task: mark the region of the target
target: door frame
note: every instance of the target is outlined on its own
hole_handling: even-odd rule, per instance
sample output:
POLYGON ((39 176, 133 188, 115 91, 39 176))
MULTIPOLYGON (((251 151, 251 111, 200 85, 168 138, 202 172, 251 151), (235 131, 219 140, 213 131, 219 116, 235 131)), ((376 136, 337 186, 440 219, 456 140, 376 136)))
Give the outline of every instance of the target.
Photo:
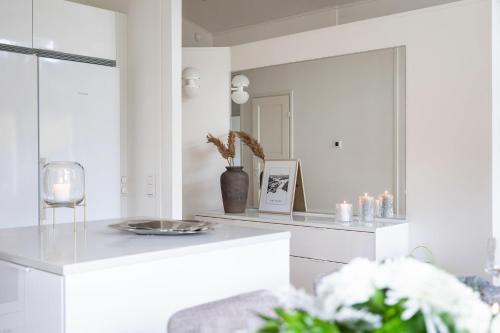
MULTIPOLYGON (((258 94, 252 94, 251 101, 256 98, 265 98, 281 96, 287 95, 289 100, 289 138, 288 136, 289 144, 289 159, 294 159, 294 143, 293 139, 294 117, 294 90, 287 90, 285 91, 270 92, 258 94)), ((252 199, 254 203, 254 208, 258 208, 260 199, 260 188, 255 186, 255 184, 259 180, 253 179, 252 190, 252 199)), ((255 178, 255 164, 258 163, 258 170, 257 174, 261 175, 260 174, 262 166, 261 162, 255 157, 252 157, 252 168, 253 178, 255 178)), ((252 115, 252 135, 255 135, 253 125, 254 120, 252 115)), ((253 113, 253 105, 250 105, 250 109, 253 113)), ((240 129, 241 127, 241 116, 240 118, 240 129)))
MULTIPOLYGON (((274 97, 279 96, 288 95, 289 99, 290 118, 289 121, 289 137, 290 159, 294 159, 294 142, 293 138, 294 120, 294 90, 286 90, 284 91, 279 91, 273 92, 273 91, 265 93, 256 94, 252 94, 251 99, 257 98, 261 98, 274 97)), ((240 126, 241 129, 241 123, 240 126)), ((253 128, 252 131, 253 133, 253 128)))

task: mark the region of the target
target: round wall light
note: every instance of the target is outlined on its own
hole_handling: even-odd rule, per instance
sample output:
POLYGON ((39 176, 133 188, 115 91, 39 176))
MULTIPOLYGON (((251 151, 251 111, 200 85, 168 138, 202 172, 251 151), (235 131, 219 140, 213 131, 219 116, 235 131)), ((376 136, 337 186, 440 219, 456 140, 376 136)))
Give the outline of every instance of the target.
POLYGON ((200 75, 199 70, 193 67, 188 67, 183 70, 182 76, 183 82, 183 91, 185 96, 189 98, 193 98, 194 97, 198 94, 200 87, 200 75))
POLYGON ((250 82, 248 78, 244 75, 240 75, 233 76, 231 90, 232 92, 231 97, 233 101, 237 104, 243 104, 247 102, 249 98, 249 93, 243 89, 246 88, 250 85, 250 82))

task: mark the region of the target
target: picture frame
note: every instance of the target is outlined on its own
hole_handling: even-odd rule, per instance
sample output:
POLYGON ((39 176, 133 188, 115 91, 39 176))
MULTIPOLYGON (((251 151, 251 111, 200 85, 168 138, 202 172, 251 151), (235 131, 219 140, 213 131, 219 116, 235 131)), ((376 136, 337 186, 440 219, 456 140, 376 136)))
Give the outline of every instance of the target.
POLYGON ((260 194, 259 207, 259 212, 270 213, 290 214, 294 211, 306 211, 306 207, 304 191, 302 180, 302 174, 300 166, 300 161, 296 160, 266 160, 264 166, 263 177, 260 194))

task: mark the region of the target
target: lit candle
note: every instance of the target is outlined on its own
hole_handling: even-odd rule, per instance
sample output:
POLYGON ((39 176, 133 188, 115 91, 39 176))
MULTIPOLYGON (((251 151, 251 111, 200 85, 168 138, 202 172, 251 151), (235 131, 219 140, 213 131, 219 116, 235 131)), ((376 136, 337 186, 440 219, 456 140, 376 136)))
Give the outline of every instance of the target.
POLYGON ((382 200, 381 217, 386 218, 392 218, 394 214, 394 207, 393 209, 394 201, 394 197, 387 191, 386 190, 382 196, 382 200))
POLYGON ((340 204, 336 204, 336 213, 335 217, 337 222, 348 222, 352 221, 352 217, 353 211, 352 204, 350 204, 345 201, 344 202, 340 204))
POLYGON ((382 206, 383 200, 382 196, 379 196, 378 199, 375 200, 375 217, 382 217, 382 206))
POLYGON ((70 200, 70 184, 60 182, 62 183, 57 183, 53 185, 53 188, 54 198, 56 202, 69 202, 70 200))
POLYGON ((365 222, 370 222, 374 220, 375 206, 375 199, 372 197, 367 194, 369 193, 365 193, 364 196, 360 196, 359 199, 359 215, 360 221, 365 222))

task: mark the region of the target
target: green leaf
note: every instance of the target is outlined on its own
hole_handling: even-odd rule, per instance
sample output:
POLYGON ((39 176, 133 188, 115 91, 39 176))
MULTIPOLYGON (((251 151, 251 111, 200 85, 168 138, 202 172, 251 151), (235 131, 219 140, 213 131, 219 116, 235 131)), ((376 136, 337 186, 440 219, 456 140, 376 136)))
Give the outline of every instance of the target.
POLYGON ((266 321, 264 325, 259 329, 258 333, 341 333, 341 332, 336 324, 324 321, 314 317, 305 312, 300 310, 286 311, 280 308, 275 309, 275 311, 277 318, 271 318, 267 316, 260 315, 260 317, 266 321))

